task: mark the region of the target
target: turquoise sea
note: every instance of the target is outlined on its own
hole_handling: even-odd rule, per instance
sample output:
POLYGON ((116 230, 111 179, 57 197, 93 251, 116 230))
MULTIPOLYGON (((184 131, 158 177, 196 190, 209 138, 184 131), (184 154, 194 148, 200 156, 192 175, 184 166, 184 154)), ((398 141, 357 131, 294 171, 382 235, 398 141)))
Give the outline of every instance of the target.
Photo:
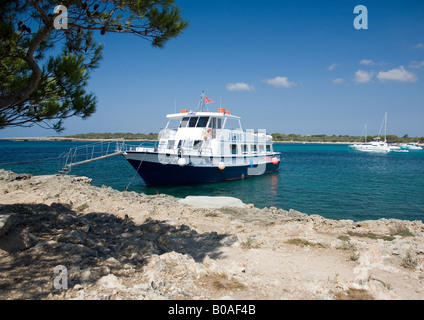
MULTIPOLYGON (((291 208, 308 214, 318 214, 330 219, 352 219, 356 221, 368 219, 392 218, 424 221, 424 150, 405 153, 373 154, 351 150, 346 144, 291 144, 275 143, 274 150, 282 152, 281 170, 276 173, 240 180, 218 183, 190 186, 168 187, 147 187, 123 157, 118 156, 74 167, 70 174, 87 176, 93 179, 93 184, 99 186, 104 185, 123 191, 128 185, 128 190, 148 194, 164 193, 183 198, 189 195, 230 196, 239 198, 245 203, 251 203, 260 208, 273 206, 287 210, 291 208)), ((56 173, 61 169, 57 156, 73 147, 84 145, 84 142, 42 142, 1 140, 0 145, 0 168, 20 173, 31 173, 35 175, 56 173)))

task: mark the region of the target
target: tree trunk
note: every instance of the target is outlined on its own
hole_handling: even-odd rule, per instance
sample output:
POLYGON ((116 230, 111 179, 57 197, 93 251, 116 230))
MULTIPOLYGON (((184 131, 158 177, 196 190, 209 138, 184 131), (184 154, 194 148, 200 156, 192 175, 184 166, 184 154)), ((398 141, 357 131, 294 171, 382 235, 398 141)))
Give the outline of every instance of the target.
POLYGON ((4 99, 0 99, 0 109, 6 109, 22 102, 26 100, 37 87, 41 77, 42 72, 37 62, 34 58, 34 54, 36 50, 40 44, 46 37, 53 28, 53 22, 49 22, 44 28, 40 30, 34 38, 30 46, 24 59, 33 72, 30 79, 28 86, 22 89, 18 92, 13 95, 8 97, 4 99))

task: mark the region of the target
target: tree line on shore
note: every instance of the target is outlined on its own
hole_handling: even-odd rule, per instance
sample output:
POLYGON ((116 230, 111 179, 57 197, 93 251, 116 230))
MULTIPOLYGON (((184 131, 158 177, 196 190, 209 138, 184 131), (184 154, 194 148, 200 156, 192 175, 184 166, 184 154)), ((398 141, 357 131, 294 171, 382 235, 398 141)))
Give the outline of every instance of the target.
MULTIPOLYGON (((365 138, 360 136, 336 135, 329 136, 324 134, 314 135, 307 135, 303 136, 299 134, 291 134, 273 133, 272 136, 274 141, 298 142, 339 142, 343 143, 360 142, 364 142, 365 138)), ((128 140, 158 140, 158 133, 151 133, 147 134, 139 133, 88 133, 86 134, 79 134, 67 136, 65 137, 81 139, 112 139, 121 140, 119 139, 128 140)), ((393 143, 406 143, 415 142, 424 143, 424 137, 410 137, 406 134, 405 136, 399 137, 395 135, 387 135, 387 141, 393 143)), ((371 141, 379 136, 367 136, 367 141, 371 141)))
MULTIPOLYGON (((303 136, 299 134, 289 134, 273 133, 272 136, 274 141, 282 141, 305 142, 343 142, 347 143, 354 142, 365 142, 365 137, 361 136, 338 135, 334 135, 330 136, 324 134, 314 135, 309 135, 303 136)), ((386 138, 389 143, 408 143, 415 142, 424 143, 424 137, 410 137, 407 133, 401 137, 394 135, 387 135, 386 138)), ((373 136, 367 136, 366 141, 371 141, 380 136, 375 135, 373 136)))

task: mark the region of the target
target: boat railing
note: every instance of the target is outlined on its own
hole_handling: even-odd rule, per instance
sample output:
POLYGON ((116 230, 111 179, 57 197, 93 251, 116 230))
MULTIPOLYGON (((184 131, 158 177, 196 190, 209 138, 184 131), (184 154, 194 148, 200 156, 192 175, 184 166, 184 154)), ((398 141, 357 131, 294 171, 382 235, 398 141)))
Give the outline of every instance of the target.
POLYGON ((154 147, 151 146, 152 142, 142 142, 142 143, 119 141, 100 141, 98 142, 70 148, 67 152, 62 153, 59 157, 59 165, 62 169, 58 172, 65 175, 71 171, 72 167, 83 164, 107 158, 121 154, 128 151, 146 149, 153 149, 157 148, 157 141, 154 147), (150 148, 146 146, 150 144, 150 148))
POLYGON ((255 132, 252 130, 248 130, 242 131, 238 129, 224 129, 226 130, 221 130, 220 134, 216 136, 215 140, 226 143, 233 143, 235 142, 252 144, 256 143, 257 144, 264 144, 272 142, 272 136, 265 133, 267 132, 258 131, 260 132, 255 132))
POLYGON ((152 146, 152 141, 147 141, 149 142, 143 142, 137 145, 127 143, 123 142, 121 146, 122 146, 121 150, 122 152, 133 151, 144 151, 153 152, 157 150, 158 148, 158 143, 160 142, 156 141, 152 146))
POLYGON ((111 157, 122 153, 124 148, 124 142, 110 141, 98 141, 100 142, 93 143, 71 148, 66 152, 62 153, 59 157, 59 163, 62 169, 58 172, 62 174, 66 174, 70 172, 72 167, 78 165, 111 157))
POLYGON ((182 155, 201 156, 209 156, 213 155, 213 153, 212 148, 208 147, 204 147, 184 146, 176 146, 174 145, 168 148, 166 144, 159 144, 157 151, 160 153, 166 153, 182 155))

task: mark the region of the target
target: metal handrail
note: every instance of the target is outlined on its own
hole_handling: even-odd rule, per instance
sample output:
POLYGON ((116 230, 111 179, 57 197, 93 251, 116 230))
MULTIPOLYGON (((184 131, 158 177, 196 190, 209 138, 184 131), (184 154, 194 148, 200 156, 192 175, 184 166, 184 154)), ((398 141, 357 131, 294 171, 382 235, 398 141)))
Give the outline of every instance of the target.
POLYGON ((69 151, 60 155, 59 158, 64 160, 64 164, 60 173, 65 174, 69 173, 72 167, 78 165, 118 155, 124 152, 125 146, 125 142, 118 143, 120 142, 108 141, 101 141, 96 143, 70 148, 69 151), (111 148, 111 143, 116 143, 116 147, 113 151, 111 148))

